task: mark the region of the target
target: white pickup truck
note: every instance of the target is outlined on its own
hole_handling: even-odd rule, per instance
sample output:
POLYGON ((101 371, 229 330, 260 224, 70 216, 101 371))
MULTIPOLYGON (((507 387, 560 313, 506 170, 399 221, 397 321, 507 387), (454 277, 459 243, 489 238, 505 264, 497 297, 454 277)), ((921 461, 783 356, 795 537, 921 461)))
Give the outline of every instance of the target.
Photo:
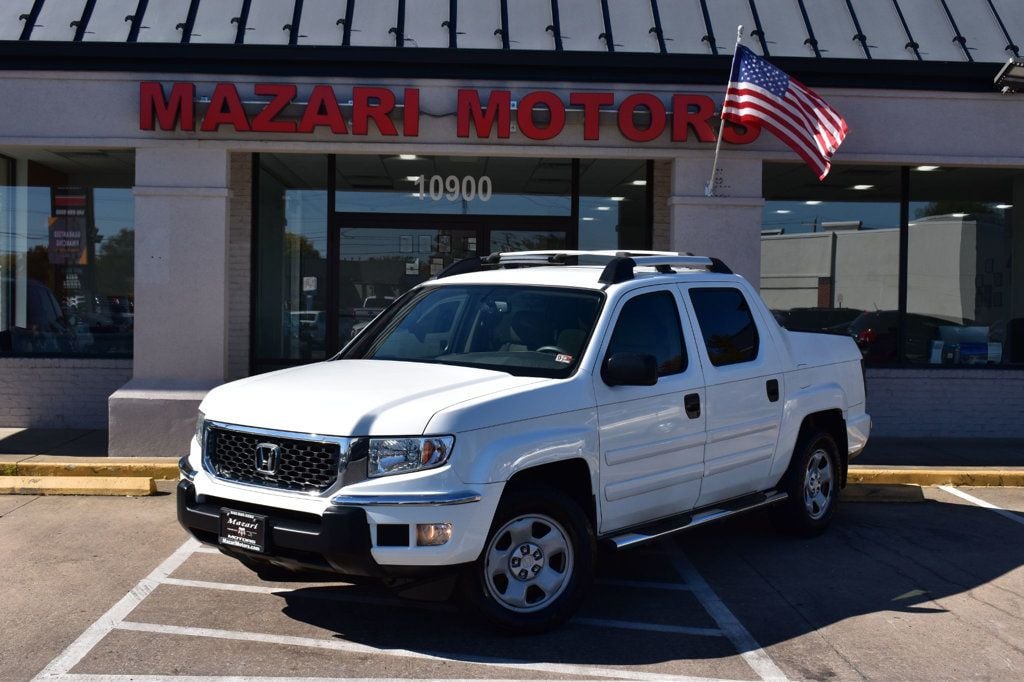
POLYGON ((869 431, 860 351, 849 337, 784 331, 749 284, 716 259, 660 252, 564 252, 509 252, 461 262, 401 296, 331 360, 232 382, 212 390, 202 403, 191 451, 180 462, 178 520, 196 537, 257 570, 316 569, 349 578, 372 576, 398 584, 457 574, 458 591, 489 623, 511 631, 538 632, 560 624, 576 610, 592 578, 599 542, 620 549, 731 515, 768 506, 787 527, 809 535, 823 530, 835 513, 850 459, 864 449, 869 431))

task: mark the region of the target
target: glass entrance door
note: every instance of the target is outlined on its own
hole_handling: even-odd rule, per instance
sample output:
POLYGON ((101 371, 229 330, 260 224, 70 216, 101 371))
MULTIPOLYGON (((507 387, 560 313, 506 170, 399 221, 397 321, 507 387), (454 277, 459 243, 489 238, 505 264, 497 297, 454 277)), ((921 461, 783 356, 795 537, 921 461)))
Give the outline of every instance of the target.
POLYGON ((340 255, 338 271, 338 338, 341 346, 401 294, 438 273, 456 261, 481 254, 480 226, 449 228, 422 225, 404 227, 397 221, 394 225, 363 227, 340 226, 340 255))

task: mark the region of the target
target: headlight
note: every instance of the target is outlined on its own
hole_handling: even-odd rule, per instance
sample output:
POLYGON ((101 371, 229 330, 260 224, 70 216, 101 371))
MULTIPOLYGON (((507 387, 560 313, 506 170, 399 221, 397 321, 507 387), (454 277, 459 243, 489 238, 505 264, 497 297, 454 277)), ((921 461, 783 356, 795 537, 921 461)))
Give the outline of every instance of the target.
POLYGON ((425 470, 443 465, 450 456, 454 441, 454 436, 435 436, 422 438, 418 437, 373 438, 369 439, 368 476, 374 477, 425 470))
POLYGON ((200 410, 198 412, 195 429, 195 436, 200 446, 204 446, 204 439, 206 427, 206 422, 204 413, 200 410))

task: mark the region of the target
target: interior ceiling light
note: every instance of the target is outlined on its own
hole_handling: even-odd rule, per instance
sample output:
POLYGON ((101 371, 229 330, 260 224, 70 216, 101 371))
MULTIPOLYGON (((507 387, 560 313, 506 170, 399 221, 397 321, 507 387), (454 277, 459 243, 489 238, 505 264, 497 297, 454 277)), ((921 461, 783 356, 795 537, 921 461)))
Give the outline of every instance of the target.
POLYGON ((929 172, 934 171, 940 168, 940 166, 934 165, 920 165, 915 168, 916 171, 925 172, 929 172))
POLYGON ((787 214, 791 213, 791 211, 787 209, 779 209, 775 211, 775 213, 780 214, 787 214))
POLYGON ((997 204, 996 207, 997 209, 1004 210, 1012 208, 1014 206, 1011 204, 997 204))
POLYGON ((400 154, 398 159, 405 160, 415 160, 418 158, 417 155, 413 154, 400 154))
POLYGON ((631 184, 635 186, 645 186, 647 185, 647 181, 645 180, 633 180, 631 184))
POLYGON ((873 184, 858 184, 851 187, 851 189, 860 191, 869 190, 875 187, 873 184))
POLYGON ((620 202, 625 200, 625 197, 621 196, 614 196, 609 198, 611 201, 620 202))
POLYGON ((820 200, 809 200, 804 203, 807 205, 811 205, 809 206, 818 205, 822 203, 822 201, 820 200))
POLYGON ((593 221, 596 219, 593 217, 589 217, 589 216, 587 217, 582 217, 582 221, 593 221))
POLYGON ((419 180, 421 176, 415 175, 410 175, 405 177, 405 179, 410 182, 415 182, 419 180))
POLYGON ((995 85, 1000 88, 1003 93, 1009 93, 1024 92, 1024 59, 1018 59, 1011 58, 1007 62, 1001 69, 996 76, 994 80, 995 85))
POLYGON ((606 206, 598 206, 597 205, 596 210, 601 211, 610 211, 612 207, 606 206))
POLYGON ((957 218, 963 218, 967 216, 967 213, 959 212, 955 213, 951 213, 952 217, 957 218))

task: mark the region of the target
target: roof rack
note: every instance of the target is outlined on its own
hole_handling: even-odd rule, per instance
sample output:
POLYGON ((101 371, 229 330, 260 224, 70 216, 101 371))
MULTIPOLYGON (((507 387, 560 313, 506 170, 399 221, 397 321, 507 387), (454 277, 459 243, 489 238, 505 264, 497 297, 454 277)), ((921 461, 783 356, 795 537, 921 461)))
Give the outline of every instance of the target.
POLYGON ((718 258, 698 256, 661 251, 621 251, 599 250, 590 251, 572 250, 548 250, 542 251, 496 252, 484 257, 474 257, 457 261, 440 272, 435 278, 438 279, 454 275, 478 271, 488 266, 513 267, 555 265, 580 265, 580 259, 593 260, 597 264, 604 263, 605 267, 598 281, 607 285, 628 281, 634 278, 634 267, 654 267, 658 273, 668 274, 674 272, 674 268, 703 269, 716 273, 732 274, 732 270, 718 258))

